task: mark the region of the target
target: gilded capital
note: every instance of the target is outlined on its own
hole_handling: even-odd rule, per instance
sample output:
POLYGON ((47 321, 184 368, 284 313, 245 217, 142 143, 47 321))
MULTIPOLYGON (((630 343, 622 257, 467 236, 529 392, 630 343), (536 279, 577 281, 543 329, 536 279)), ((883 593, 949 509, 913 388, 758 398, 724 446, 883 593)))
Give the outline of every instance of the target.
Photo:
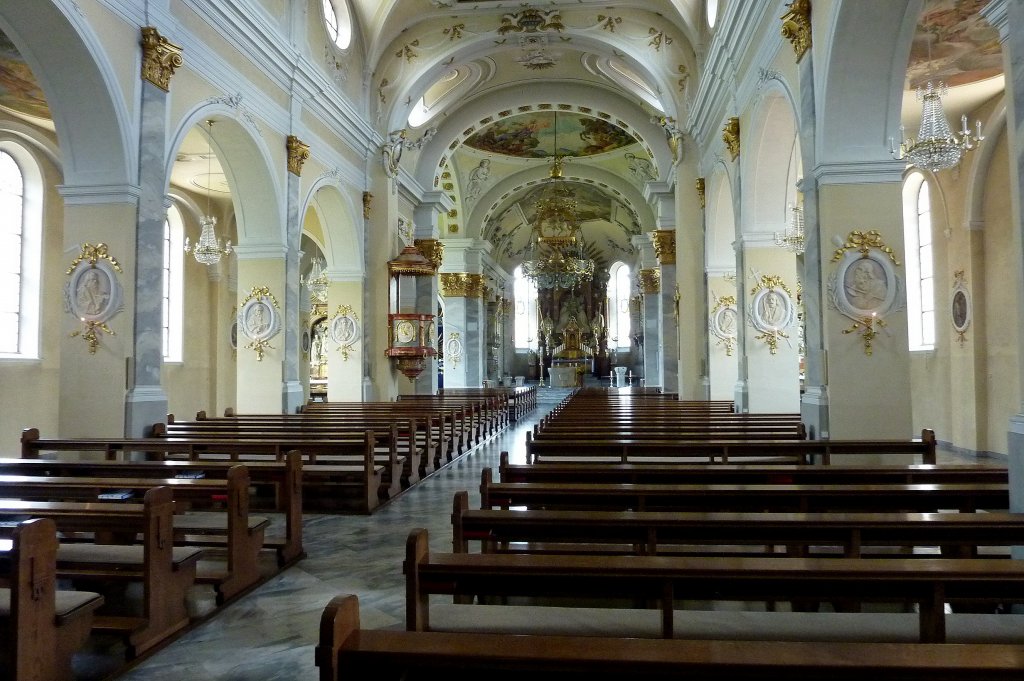
POLYGON ((728 150, 733 161, 737 159, 740 153, 740 123, 738 117, 730 117, 723 129, 722 138, 728 150))
POLYGON ((154 27, 146 26, 141 28, 142 38, 140 43, 143 51, 142 59, 141 74, 142 79, 149 82, 165 91, 169 91, 170 80, 175 70, 183 64, 182 48, 172 43, 166 38, 160 35, 154 27))
POLYGON ((309 145, 305 144, 294 135, 288 135, 287 140, 288 171, 300 177, 304 162, 310 157, 309 145))
POLYGON ((701 208, 705 208, 706 204, 705 189, 705 177, 698 177, 696 180, 695 185, 699 200, 701 208))
POLYGON ((781 35, 790 41, 796 55, 796 61, 800 62, 804 55, 811 46, 812 42, 811 13, 811 0, 794 0, 787 5, 788 11, 781 18, 782 22, 781 35))
POLYGON ((483 274, 455 273, 444 273, 440 275, 441 294, 447 298, 461 297, 466 298, 484 298, 486 290, 485 280, 483 274))
POLYGON ((675 230, 657 230, 651 233, 652 242, 660 265, 676 265, 676 235, 675 230))
POLYGON ((440 240, 434 239, 417 239, 413 241, 416 247, 433 265, 435 270, 441 267, 443 260, 444 244, 440 240))
POLYGON ((639 287, 642 293, 647 295, 660 293, 661 289, 661 273, 659 269, 653 268, 648 269, 642 269, 638 271, 638 275, 639 287))

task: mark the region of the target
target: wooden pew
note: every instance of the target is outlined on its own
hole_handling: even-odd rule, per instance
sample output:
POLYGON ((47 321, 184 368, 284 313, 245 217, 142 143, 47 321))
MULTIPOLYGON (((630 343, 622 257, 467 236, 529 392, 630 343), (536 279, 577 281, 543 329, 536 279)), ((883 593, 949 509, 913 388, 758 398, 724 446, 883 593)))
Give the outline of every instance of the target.
POLYGON ((389 486, 384 483, 384 467, 375 463, 375 434, 371 431, 364 432, 361 437, 350 439, 308 439, 292 435, 278 438, 221 438, 200 436, 184 437, 162 437, 159 423, 154 429, 155 438, 148 439, 150 450, 159 452, 162 446, 166 452, 165 458, 175 458, 196 461, 211 461, 226 460, 236 462, 282 461, 288 451, 300 450, 303 461, 303 504, 311 510, 346 510, 363 514, 371 513, 386 496, 389 486), (332 457, 349 455, 354 453, 361 455, 360 464, 332 463, 332 457), (153 439, 159 439, 161 444, 152 443, 153 439))
POLYGON ((468 447, 468 439, 470 425, 466 411, 462 406, 442 408, 408 402, 401 404, 394 402, 310 402, 301 408, 300 414, 338 418, 370 416, 375 417, 402 418, 415 417, 418 423, 422 423, 427 434, 438 466, 442 465, 441 460, 449 461, 465 452, 468 447))
MULTIPOLYGON (((702 599, 713 593, 716 600, 745 601, 852 600, 917 605, 919 640, 925 643, 946 642, 945 604, 982 600, 994 604, 1024 602, 1024 573, 1018 561, 996 559, 802 558, 700 557, 476 554, 430 554, 426 529, 412 530, 407 542, 404 569, 407 587, 407 631, 430 631, 430 595, 517 597, 551 596, 590 604, 594 599, 622 598, 657 604, 662 638, 674 637, 677 600, 702 599)), ((457 607, 474 609, 480 606, 466 605, 457 607)))
MULTIPOLYGON (((189 547, 174 547, 172 520, 174 506, 170 488, 157 486, 146 492, 142 503, 54 502, 0 499, 0 518, 17 518, 25 515, 52 519, 60 532, 89 532, 120 537, 142 535, 142 544, 77 543, 61 544, 57 552, 57 575, 61 578, 97 584, 135 582, 142 584, 141 612, 137 615, 97 614, 93 624, 93 630, 122 635, 126 640, 128 657, 132 658, 154 647, 185 628, 189 622, 185 596, 195 581, 196 565, 202 551, 189 547)), ((107 607, 116 605, 108 600, 107 607)))
POLYGON ((398 439, 396 423, 389 423, 390 430, 380 433, 363 428, 344 429, 329 425, 325 427, 305 426, 300 423, 290 425, 280 422, 273 424, 247 424, 228 419, 193 421, 178 421, 168 414, 168 423, 155 423, 151 430, 154 437, 197 439, 212 438, 224 440, 253 441, 265 442, 272 441, 290 443, 291 448, 298 448, 308 456, 310 464, 324 463, 358 466, 364 464, 366 452, 361 450, 367 433, 373 432, 374 446, 371 452, 373 464, 381 468, 381 484, 377 491, 380 501, 394 498, 402 489, 402 479, 406 464, 406 458, 397 454, 398 439), (301 445, 311 441, 339 443, 333 449, 301 445))
POLYGON ((92 501, 99 499, 101 493, 116 490, 141 497, 150 489, 162 486, 172 490, 173 497, 183 509, 197 505, 209 507, 213 498, 220 496, 225 497, 224 511, 176 513, 172 519, 177 545, 225 547, 227 558, 225 566, 207 560, 197 569, 196 582, 214 585, 218 605, 222 604, 262 581, 258 562, 263 543, 264 531, 269 522, 268 518, 249 515, 249 475, 245 466, 235 464, 223 479, 144 478, 28 475, 0 474, 0 497, 15 499, 92 501), (206 538, 214 534, 213 542, 206 538))
POLYGON ((618 681, 629 678, 710 681, 734 680, 739 681, 863 681, 866 677, 876 681, 1004 681, 1019 679, 1024 667, 1024 646, 984 644, 837 643, 768 641, 700 641, 581 636, 532 636, 461 632, 455 633, 362 629, 360 624, 358 598, 352 594, 334 597, 322 613, 316 657, 320 681, 340 681, 371 678, 381 681, 443 678, 452 681, 516 681, 527 678, 537 681, 618 681))
POLYGON ((52 520, 39 518, 15 524, 0 556, 0 636, 4 641, 0 654, 0 663, 5 669, 0 678, 16 681, 73 681, 72 656, 85 644, 91 629, 94 611, 103 604, 103 597, 94 592, 57 590, 56 561, 58 546, 55 526, 52 520))
POLYGON ((654 555, 676 554, 731 555, 756 555, 786 556, 905 557, 912 548, 933 549, 940 546, 944 557, 978 557, 978 547, 1007 547, 1024 544, 1024 514, 1000 513, 793 513, 663 512, 470 509, 468 494, 464 490, 454 495, 452 518, 453 553, 469 553, 471 541, 479 543, 482 552, 525 553, 573 553, 654 555))
POLYGON ((655 459, 669 461, 689 460, 694 462, 725 463, 748 460, 797 464, 808 464, 815 462, 830 464, 834 458, 858 456, 885 457, 911 457, 910 462, 936 464, 936 439, 932 430, 924 429, 921 437, 905 440, 808 440, 762 441, 731 440, 725 441, 683 441, 679 439, 655 440, 629 440, 618 437, 595 438, 581 437, 556 441, 537 441, 527 434, 527 463, 579 461, 625 463, 655 459))
POLYGON ((730 464, 670 463, 590 463, 586 461, 517 465, 509 464, 509 452, 500 452, 499 477, 502 482, 605 482, 668 484, 767 484, 775 482, 798 484, 878 484, 892 482, 907 484, 916 483, 1004 483, 1008 481, 1007 467, 982 464, 908 464, 846 465, 730 464))
POLYGON ((1008 484, 950 484, 818 485, 779 484, 749 485, 672 485, 613 483, 493 483, 491 468, 484 468, 481 478, 481 508, 505 508, 521 506, 534 509, 595 510, 741 511, 817 512, 836 511, 902 511, 933 512, 941 510, 972 512, 981 509, 1009 509, 1008 484))
MULTIPOLYGON (((225 478, 236 463, 229 461, 158 460, 138 461, 127 460, 130 453, 162 459, 170 451, 190 455, 194 448, 190 443, 170 443, 162 440, 127 438, 40 439, 38 429, 28 428, 21 433, 22 459, 0 459, 0 474, 82 475, 98 477, 131 477, 164 478, 199 474, 208 478, 225 478), (55 459, 55 455, 62 452, 82 456, 95 452, 103 455, 103 460, 81 459, 55 459)), ((284 537, 264 538, 264 546, 276 550, 279 567, 286 567, 305 556, 302 534, 302 454, 297 450, 291 450, 279 461, 251 461, 246 463, 251 482, 256 485, 273 486, 275 494, 271 509, 284 514, 284 537)))
MULTIPOLYGON (((233 409, 227 408, 223 417, 211 417, 203 411, 198 412, 194 423, 197 427, 209 424, 232 424, 239 432, 260 431, 275 434, 279 431, 288 435, 299 433, 305 435, 315 434, 329 438, 339 433, 372 431, 376 434, 389 432, 394 440, 397 460, 403 464, 399 477, 402 490, 406 489, 434 469, 434 444, 413 417, 399 419, 389 416, 336 417, 325 415, 236 414, 233 409)), ((377 457, 377 462, 390 467, 392 463, 389 450, 387 458, 377 457)))

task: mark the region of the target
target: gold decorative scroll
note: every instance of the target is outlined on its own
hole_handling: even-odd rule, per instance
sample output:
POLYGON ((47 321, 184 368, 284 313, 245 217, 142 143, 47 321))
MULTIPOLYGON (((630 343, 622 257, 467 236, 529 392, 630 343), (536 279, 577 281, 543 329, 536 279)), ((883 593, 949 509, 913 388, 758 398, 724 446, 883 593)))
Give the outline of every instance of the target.
POLYGON ((442 273, 440 277, 441 291, 443 296, 447 298, 461 297, 466 298, 484 298, 486 289, 484 276, 480 274, 458 273, 442 273))
MULTIPOLYGON (((763 290, 777 289, 785 292, 792 305, 793 303, 793 294, 780 275, 762 275, 757 283, 751 290, 752 298, 759 292, 763 290)), ((762 341, 768 346, 771 355, 776 355, 780 339, 789 339, 789 335, 779 328, 770 328, 758 327, 755 318, 755 328, 762 333, 754 337, 755 340, 762 341)))
POLYGON ((740 123, 738 117, 730 117, 723 129, 722 139, 733 161, 737 159, 740 153, 740 123))
POLYGON ((811 46, 812 42, 811 11, 811 0, 794 0, 787 5, 788 11, 781 18, 782 22, 781 35, 790 41, 796 55, 796 61, 800 62, 804 55, 811 46))
POLYGON ((704 209, 706 206, 705 187, 705 177, 697 177, 695 183, 695 185, 699 200, 701 209, 704 209))
POLYGON ((287 141, 288 171, 300 177, 304 162, 310 157, 309 146, 293 135, 288 135, 287 141))
POLYGON ((143 52, 141 70, 141 78, 149 82, 165 91, 169 91, 170 80, 176 69, 183 64, 182 48, 160 35, 154 27, 146 26, 141 28, 142 37, 140 42, 143 52))
POLYGON ((876 248, 886 254, 896 266, 900 265, 892 248, 885 244, 878 230, 870 230, 866 232, 856 230, 850 232, 844 244, 834 252, 832 262, 836 262, 842 259, 845 251, 857 249, 866 258, 871 248, 876 248))
POLYGON ((373 196, 372 192, 367 191, 362 192, 362 212, 364 220, 370 218, 371 207, 373 196))
POLYGON ((638 274, 639 287, 642 293, 647 295, 660 293, 661 289, 661 271, 655 268, 639 269, 638 274))
POLYGON ((443 259, 444 245, 440 240, 434 239, 414 239, 414 246, 433 264, 435 270, 441 267, 443 259))
POLYGON ((655 230, 651 236, 654 248, 660 265, 676 265, 676 234, 675 230, 655 230))

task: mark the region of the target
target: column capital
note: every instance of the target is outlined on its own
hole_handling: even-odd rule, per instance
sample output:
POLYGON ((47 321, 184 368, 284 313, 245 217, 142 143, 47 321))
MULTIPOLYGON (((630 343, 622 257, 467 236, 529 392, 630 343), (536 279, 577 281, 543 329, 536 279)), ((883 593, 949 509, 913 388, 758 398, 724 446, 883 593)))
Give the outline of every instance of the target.
POLYGON ((486 285, 485 277, 481 274, 461 273, 442 273, 440 277, 441 293, 446 298, 477 298, 481 299, 485 297, 486 285))
POLYGON ((643 269, 638 271, 638 282, 641 292, 646 295, 650 295, 659 294, 661 290, 661 271, 655 268, 643 269))
POLYGON ((302 167, 305 162, 310 156, 309 145, 304 143, 296 135, 288 135, 286 142, 288 171, 297 176, 301 176, 302 167))
POLYGON ((672 230, 656 230, 649 233, 652 241, 659 264, 663 266, 676 264, 676 233, 674 229, 672 230))
POLYGON ((169 91, 170 80, 176 69, 183 64, 182 48, 160 35, 155 27, 145 26, 141 28, 141 45, 143 53, 141 68, 141 78, 165 91, 169 91))

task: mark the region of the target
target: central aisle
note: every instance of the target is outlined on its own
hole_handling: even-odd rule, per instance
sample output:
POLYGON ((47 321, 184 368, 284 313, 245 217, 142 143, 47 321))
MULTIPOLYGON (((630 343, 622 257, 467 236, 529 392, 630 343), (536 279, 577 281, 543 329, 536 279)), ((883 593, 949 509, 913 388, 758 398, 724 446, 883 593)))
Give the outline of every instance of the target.
POLYGON ((404 579, 402 572, 406 538, 413 528, 424 527, 430 532, 432 551, 451 551, 451 514, 454 492, 468 489, 472 506, 478 506, 480 477, 483 467, 497 468, 500 451, 509 451, 513 462, 525 462, 525 435, 553 406, 572 391, 563 389, 539 389, 537 410, 368 516, 305 515, 304 540, 308 557, 119 678, 131 681, 178 681, 185 679, 228 681, 313 681, 318 678, 314 657, 321 611, 332 597, 343 592, 360 596, 362 624, 366 628, 404 627, 404 579))

